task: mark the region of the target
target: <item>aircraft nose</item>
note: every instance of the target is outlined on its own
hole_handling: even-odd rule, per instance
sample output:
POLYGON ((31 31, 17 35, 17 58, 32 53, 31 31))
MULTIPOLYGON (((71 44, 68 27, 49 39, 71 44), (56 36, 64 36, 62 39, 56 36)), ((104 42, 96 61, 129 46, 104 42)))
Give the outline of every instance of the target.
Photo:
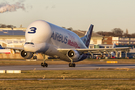
POLYGON ((24 41, 29 42, 30 41, 38 43, 42 43, 47 42, 50 38, 52 34, 52 32, 50 24, 45 21, 39 20, 37 21, 36 21, 30 24, 26 30, 25 35, 26 40, 24 41))
POLYGON ((46 52, 48 49, 49 48, 47 44, 45 43, 38 43, 26 42, 24 45, 24 50, 28 52, 46 52))
POLYGON ((31 52, 35 52, 34 48, 34 46, 35 48, 34 43, 30 42, 26 42, 24 45, 24 50, 27 51, 31 52))

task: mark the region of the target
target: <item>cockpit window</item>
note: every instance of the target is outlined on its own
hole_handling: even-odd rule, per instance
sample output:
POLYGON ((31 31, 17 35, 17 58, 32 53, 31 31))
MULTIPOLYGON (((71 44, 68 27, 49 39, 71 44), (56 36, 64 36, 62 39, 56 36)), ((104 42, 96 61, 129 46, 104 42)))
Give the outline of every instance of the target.
POLYGON ((35 44, 31 42, 27 42, 24 44, 33 44, 33 45, 35 44))

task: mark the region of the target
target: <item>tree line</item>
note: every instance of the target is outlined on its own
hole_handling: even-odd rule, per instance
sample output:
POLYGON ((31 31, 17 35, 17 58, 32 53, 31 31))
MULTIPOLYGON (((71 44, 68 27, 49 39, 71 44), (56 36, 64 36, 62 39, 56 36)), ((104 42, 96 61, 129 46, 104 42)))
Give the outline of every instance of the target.
MULTIPOLYGON (((118 28, 114 28, 114 29, 108 32, 109 31, 99 31, 95 33, 99 33, 97 34, 104 36, 108 36, 121 37, 135 37, 135 33, 129 34, 128 35, 128 31, 127 29, 125 33, 122 29, 118 28)), ((62 27, 71 31, 74 29, 71 27, 68 28, 62 27)))
POLYGON ((16 26, 3 24, 0 24, 0 28, 16 28, 16 26))
POLYGON ((95 33, 99 33, 97 34, 104 36, 108 36, 121 37, 135 37, 135 33, 129 34, 128 35, 128 30, 126 30, 125 34, 124 31, 122 29, 118 28, 115 28, 109 32, 103 31, 99 31, 95 33))

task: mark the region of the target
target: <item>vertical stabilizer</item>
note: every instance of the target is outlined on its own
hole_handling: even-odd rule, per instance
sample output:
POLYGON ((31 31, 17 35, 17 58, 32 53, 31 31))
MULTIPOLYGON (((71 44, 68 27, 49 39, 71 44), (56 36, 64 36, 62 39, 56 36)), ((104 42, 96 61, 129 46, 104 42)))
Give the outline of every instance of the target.
POLYGON ((87 46, 85 47, 89 47, 90 41, 91 38, 94 25, 91 24, 88 30, 85 34, 85 36, 80 39, 84 42, 84 44, 87 46))

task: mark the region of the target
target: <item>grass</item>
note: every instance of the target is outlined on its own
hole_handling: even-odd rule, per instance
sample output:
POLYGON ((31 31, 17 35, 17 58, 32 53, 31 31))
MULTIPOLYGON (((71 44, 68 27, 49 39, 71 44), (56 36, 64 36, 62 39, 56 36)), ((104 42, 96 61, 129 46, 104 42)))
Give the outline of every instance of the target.
MULTIPOLYGON (((1 66, 10 65, 41 65, 41 62, 44 62, 42 60, 32 61, 27 61, 23 59, 24 60, 2 60, 4 59, 0 60, 0 64, 1 66)), ((47 59, 47 63, 50 64, 68 64, 68 62, 57 60, 58 61, 48 60, 47 59)))
POLYGON ((106 61, 118 61, 119 64, 133 64, 134 63, 135 65, 135 59, 97 59, 99 60, 95 59, 86 59, 86 61, 88 61, 94 64, 106 64, 106 61))
POLYGON ((129 81, 113 80, 108 80, 110 81, 106 80, 104 81, 98 80, 100 81, 80 80, 67 80, 69 81, 65 80, 48 80, 46 81, 0 81, 0 90, 134 90, 135 88, 135 81, 129 80, 129 81))
POLYGON ((40 79, 44 78, 47 79, 63 79, 61 78, 65 77, 65 79, 80 79, 78 78, 85 79, 118 79, 116 78, 121 79, 135 79, 135 70, 134 72, 135 68, 134 70, 128 70, 130 71, 124 70, 38 70, 26 71, 22 71, 22 73, 20 74, 10 74, 4 73, 6 74, 0 74, 0 79, 6 78, 9 79, 27 79, 25 78, 31 79, 29 78, 40 79))
POLYGON ((41 78, 48 79, 62 79, 64 75, 65 79, 63 80, 20 80, 12 81, 14 80, 4 81, 0 81, 0 90, 134 90, 135 88, 135 81, 133 80, 131 80, 135 78, 135 69, 129 69, 128 71, 126 70, 40 70, 24 71, 23 70, 21 74, 0 74, 0 79, 6 78, 10 78, 21 79, 25 78, 43 79, 41 78), (75 79, 79 78, 83 79, 87 78, 96 79, 130 79, 128 80, 65 80, 68 79, 72 79, 70 78, 75 79))

